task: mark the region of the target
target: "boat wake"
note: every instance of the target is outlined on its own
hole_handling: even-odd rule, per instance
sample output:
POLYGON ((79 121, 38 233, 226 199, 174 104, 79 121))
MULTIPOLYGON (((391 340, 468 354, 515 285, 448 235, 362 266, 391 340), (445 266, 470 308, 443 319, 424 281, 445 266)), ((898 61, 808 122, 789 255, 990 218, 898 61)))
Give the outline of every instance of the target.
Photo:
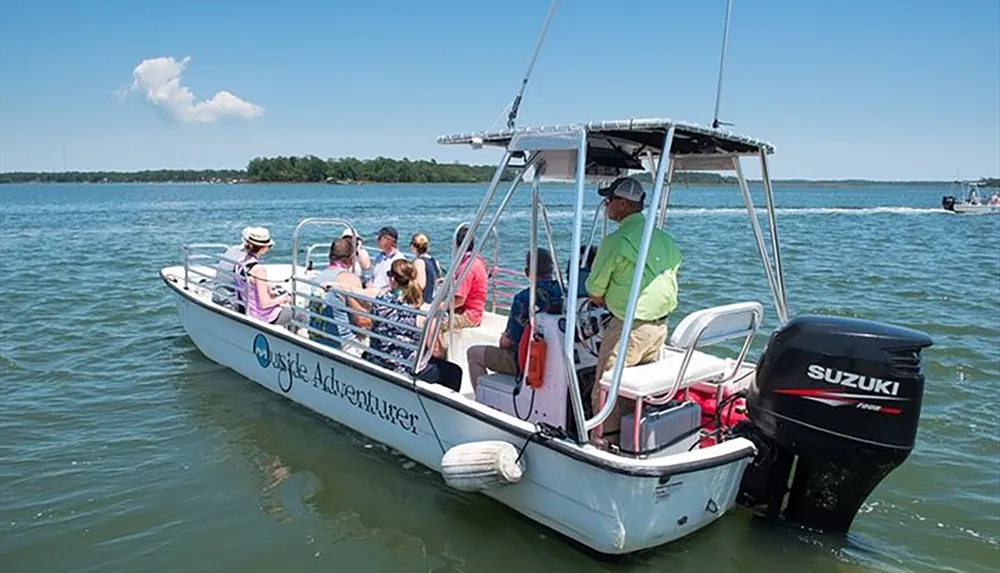
MULTIPOLYGON (((940 208, 925 208, 881 206, 862 208, 836 207, 798 207, 776 208, 775 212, 779 217, 827 215, 852 215, 856 216, 877 215, 920 215, 949 214, 940 208)), ((667 217, 721 217, 729 216, 745 217, 747 213, 744 207, 705 208, 678 206, 669 208, 667 217)), ((549 220, 572 220, 573 210, 563 205, 548 210, 549 220)), ((529 220, 531 211, 512 208, 509 212, 504 214, 503 220, 529 220)), ((457 223, 466 219, 457 215, 434 215, 434 223, 457 223)), ((767 211, 763 208, 757 208, 758 215, 765 216, 767 211)), ((397 217, 400 221, 408 217, 397 217)))
MULTIPOLYGON (((853 207, 798 207, 776 208, 775 213, 782 216, 807 215, 877 215, 886 214, 909 215, 924 215, 945 213, 942 209, 936 207, 932 208, 923 208, 888 206, 859 208, 853 207)), ((725 215, 746 216, 746 208, 704 208, 676 207, 669 210, 668 217, 673 216, 725 215)), ((757 208, 758 213, 765 214, 765 209, 757 208)))

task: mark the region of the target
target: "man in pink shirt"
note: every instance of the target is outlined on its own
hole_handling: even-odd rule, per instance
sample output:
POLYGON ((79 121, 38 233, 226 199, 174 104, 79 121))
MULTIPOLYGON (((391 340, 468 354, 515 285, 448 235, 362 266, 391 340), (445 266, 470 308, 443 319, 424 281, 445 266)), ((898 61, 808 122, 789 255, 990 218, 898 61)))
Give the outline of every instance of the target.
MULTIPOLYGON (((440 348, 439 355, 444 358, 447 350, 444 334, 450 329, 473 328, 480 325, 486 301, 488 281, 487 270, 484 260, 479 256, 473 256, 474 238, 460 262, 456 276, 460 275, 467 266, 471 264, 469 271, 454 293, 454 305, 455 311, 446 322, 441 325, 441 337, 439 341, 440 348)), ((459 248, 467 235, 468 227, 464 227, 457 232, 455 248, 459 248)))

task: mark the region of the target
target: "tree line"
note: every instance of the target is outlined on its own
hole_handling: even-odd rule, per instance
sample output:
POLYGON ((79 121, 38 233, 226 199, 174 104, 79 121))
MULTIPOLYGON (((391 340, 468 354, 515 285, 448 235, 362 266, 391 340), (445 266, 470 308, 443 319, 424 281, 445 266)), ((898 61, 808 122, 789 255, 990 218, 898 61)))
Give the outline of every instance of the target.
POLYGON ((23 183, 176 183, 196 183, 219 182, 245 179, 246 173, 242 170, 178 170, 164 169, 129 172, 101 171, 82 172, 78 171, 62 172, 0 172, 0 184, 23 183))
MULTIPOLYGON (((0 184, 9 183, 240 183, 244 182, 349 183, 367 182, 386 183, 480 183, 490 181, 496 169, 491 165, 470 165, 458 163, 439 163, 434 160, 395 159, 380 157, 373 159, 358 159, 353 157, 324 159, 309 155, 302 157, 291 156, 259 157, 250 160, 246 169, 217 169, 195 170, 168 169, 127 172, 114 171, 26 172, 0 172, 0 184)), ((676 172, 673 177, 674 184, 715 185, 736 185, 736 177, 707 172, 676 172)), ((804 185, 833 184, 844 186, 861 186, 873 184, 894 184, 924 185, 941 183, 924 181, 900 182, 849 180, 836 181, 776 180, 775 183, 800 184, 804 185)), ((978 183, 984 187, 1000 187, 1000 178, 981 178, 978 183)), ((651 183, 651 175, 643 173, 637 176, 644 182, 651 183)), ((509 169, 502 175, 504 180, 512 179, 514 171, 509 169)))
MULTIPOLYGON (((406 158, 399 160, 382 157, 366 160, 351 157, 325 160, 312 155, 303 157, 283 156, 267 158, 260 157, 250 160, 246 173, 247 180, 255 182, 326 182, 337 183, 366 182, 393 183, 477 183, 491 180, 495 171, 495 165, 469 165, 458 163, 439 163, 435 160, 410 160, 406 158)), ((509 169, 504 178, 509 180, 513 174, 509 169)))

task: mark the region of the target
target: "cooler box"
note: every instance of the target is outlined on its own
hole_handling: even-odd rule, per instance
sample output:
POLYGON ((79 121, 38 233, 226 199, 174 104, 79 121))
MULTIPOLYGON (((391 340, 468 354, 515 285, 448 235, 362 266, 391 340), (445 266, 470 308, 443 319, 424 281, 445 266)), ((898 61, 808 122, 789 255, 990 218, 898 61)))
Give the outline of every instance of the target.
MULTIPOLYGON (((648 454, 657 457, 688 451, 700 438, 700 432, 693 430, 701 425, 701 407, 697 402, 673 402, 660 406, 647 406, 643 408, 643 415, 640 421, 640 453, 656 449, 686 433, 690 434, 671 446, 648 454)), ((637 448, 633 445, 634 423, 634 412, 622 416, 619 446, 624 452, 634 452, 637 448)))

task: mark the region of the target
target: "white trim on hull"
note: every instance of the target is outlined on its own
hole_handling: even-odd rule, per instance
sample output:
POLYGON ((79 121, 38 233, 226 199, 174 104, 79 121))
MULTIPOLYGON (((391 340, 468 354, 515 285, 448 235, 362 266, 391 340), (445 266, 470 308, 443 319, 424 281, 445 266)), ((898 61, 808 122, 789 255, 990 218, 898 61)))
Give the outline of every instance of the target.
POLYGON ((963 214, 983 214, 1000 212, 1000 205, 990 205, 986 204, 974 205, 958 203, 954 205, 952 210, 956 213, 963 214))
MULTIPOLYGON (((442 386, 408 380, 395 373, 295 335, 282 328, 260 323, 210 302, 200 287, 184 290, 184 267, 167 267, 160 275, 178 298, 179 319, 195 345, 207 358, 230 368, 266 388, 392 448, 435 471, 440 471, 442 452, 435 433, 445 449, 462 443, 503 439, 520 448, 536 429, 531 425, 469 399, 442 386)), ((708 448, 668 456, 636 459, 619 456, 565 439, 540 436, 524 450, 525 474, 519 483, 482 492, 529 517, 601 553, 618 554, 634 552, 676 540, 715 521, 734 505, 743 472, 756 450, 750 440, 736 438, 708 448)))

